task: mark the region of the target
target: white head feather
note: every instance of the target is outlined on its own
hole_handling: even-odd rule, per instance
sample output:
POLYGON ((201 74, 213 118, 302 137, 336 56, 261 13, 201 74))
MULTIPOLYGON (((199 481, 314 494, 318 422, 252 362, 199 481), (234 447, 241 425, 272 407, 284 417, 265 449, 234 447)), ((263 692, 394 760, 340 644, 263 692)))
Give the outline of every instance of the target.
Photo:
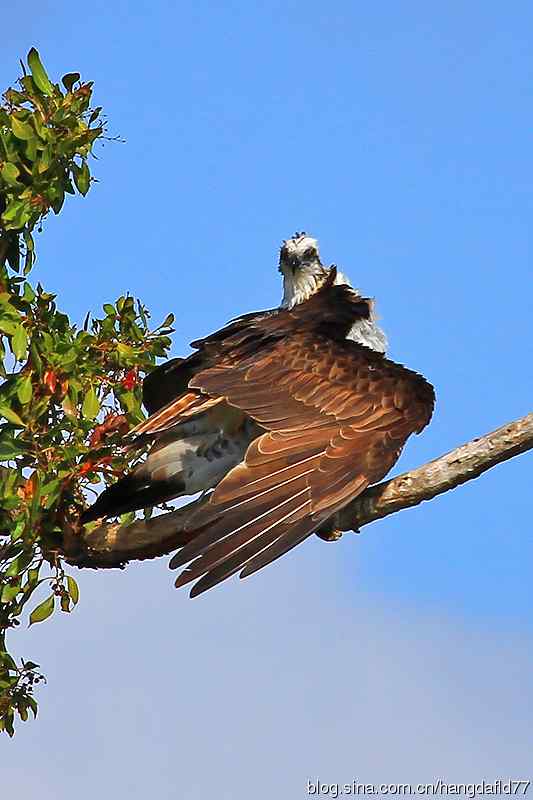
MULTIPOLYGON (((318 241, 312 237, 303 232, 283 242, 280 252, 279 269, 283 276, 283 295, 281 307, 289 309, 311 297, 322 285, 329 272, 330 268, 323 265, 320 259, 318 241)), ((370 319, 356 322, 347 337, 357 342, 380 352, 385 352, 387 347, 386 336, 376 323, 373 310, 370 319)), ((338 269, 334 283, 338 285, 347 285, 353 288, 349 279, 338 269)), ((359 289, 353 290, 360 295, 359 289)))

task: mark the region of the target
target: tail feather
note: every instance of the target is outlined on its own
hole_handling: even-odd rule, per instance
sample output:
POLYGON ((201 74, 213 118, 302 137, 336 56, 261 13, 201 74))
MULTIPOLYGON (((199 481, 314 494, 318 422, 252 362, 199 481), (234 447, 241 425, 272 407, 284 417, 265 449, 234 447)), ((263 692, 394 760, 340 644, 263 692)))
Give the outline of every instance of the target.
POLYGON ((81 523, 84 524, 102 517, 112 517, 156 505, 175 498, 181 494, 185 488, 185 483, 176 476, 168 480, 162 480, 149 484, 146 480, 134 475, 128 475, 104 490, 93 505, 82 514, 80 518, 81 523))
POLYGON ((84 523, 103 517, 114 516, 159 504, 186 495, 191 495, 216 486, 223 477, 242 460, 249 444, 256 435, 256 425, 245 420, 236 431, 231 427, 235 422, 234 416, 228 411, 228 419, 215 415, 211 416, 205 412, 182 423, 172 430, 156 436, 155 441, 145 460, 137 464, 132 472, 104 490, 92 506, 82 514, 80 522, 84 523), (223 428, 223 423, 228 421, 231 429, 228 434, 223 428))

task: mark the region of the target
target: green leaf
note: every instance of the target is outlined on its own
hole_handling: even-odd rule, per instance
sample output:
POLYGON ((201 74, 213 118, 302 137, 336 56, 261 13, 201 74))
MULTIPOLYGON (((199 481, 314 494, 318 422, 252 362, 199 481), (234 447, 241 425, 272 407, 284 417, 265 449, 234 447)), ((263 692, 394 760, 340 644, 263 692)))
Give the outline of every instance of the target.
POLYGON ((49 617, 54 611, 55 597, 53 594, 35 608, 32 612, 29 619, 29 625, 43 621, 49 617))
POLYGON ((20 498, 13 496, 9 496, 3 500, 3 507, 2 509, 4 512, 12 510, 19 507, 21 502, 20 498))
POLYGON ((13 584, 6 584, 4 587, 1 595, 0 602, 7 603, 13 600, 21 590, 20 584, 20 580, 18 580, 13 584))
POLYGON ((11 128, 14 134, 18 139, 27 141, 33 139, 36 135, 35 131, 31 125, 18 119, 14 115, 11 118, 11 128))
POLYGON ((65 196, 65 192, 63 187, 57 184, 53 189, 53 191, 49 191, 52 209, 56 215, 60 212, 64 202, 65 196))
POLYGON ((37 154, 37 141, 36 137, 33 137, 27 141, 25 149, 27 159, 32 163, 36 160, 37 154))
POLYGON ((28 552, 24 551, 18 555, 11 563, 5 574, 8 577, 14 577, 18 575, 30 564, 34 557, 33 552, 28 552))
POLYGON ((5 162, 2 167, 0 171, 2 177, 6 183, 10 186, 21 186, 17 179, 20 173, 19 169, 13 163, 5 162))
POLYGON ((43 578, 39 580, 38 576, 39 574, 39 567, 33 569, 29 569, 27 572, 27 580, 23 587, 24 593, 24 603, 30 597, 35 589, 42 583, 47 579, 43 578))
POLYGON ((38 708, 36 700, 33 697, 29 696, 27 698, 28 704, 32 711, 35 719, 35 716, 36 718, 38 712, 38 708))
POLYGON ((54 88, 48 77, 40 59, 38 51, 32 47, 28 54, 27 58, 34 82, 40 91, 47 95, 52 95, 54 92, 54 88))
POLYGON ((99 107, 94 108, 90 115, 89 120, 88 122, 89 126, 97 119, 99 115, 102 110, 102 106, 97 106, 99 107))
MULTIPOLYGON (((17 200, 15 199, 10 201, 5 212, 2 216, 6 230, 16 230, 22 228, 30 218, 31 214, 31 208, 27 202, 23 200, 17 200)), ((14 236, 10 254, 8 252, 8 257, 13 268, 16 269, 12 262, 17 261, 19 253, 18 239, 14 236)))
POLYGON ((5 435, 0 438, 0 461, 10 460, 24 452, 24 447, 19 444, 16 439, 10 438, 5 435))
POLYGON ((19 323, 11 339, 11 348, 17 360, 21 361, 25 357, 28 346, 28 337, 25 328, 19 323))
POLYGON ((61 491, 62 483, 63 483, 62 479, 56 479, 49 482, 42 487, 41 494, 46 497, 43 507, 47 510, 50 509, 57 500, 61 491))
POLYGON ((94 388, 91 386, 83 401, 82 408, 82 414, 84 418, 92 420, 97 416, 100 408, 100 404, 94 388))
POLYGON ((77 416, 77 412, 76 407, 71 398, 69 393, 63 400, 61 406, 64 412, 71 420, 75 420, 77 416))
POLYGON ((33 237, 29 231, 25 231, 23 235, 24 240, 26 247, 28 251, 34 252, 35 246, 34 240, 33 237))
POLYGON ((107 316, 115 316, 116 314, 116 310, 114 306, 111 304, 107 303, 103 305, 103 309, 107 316))
POLYGON ((0 720, 2 727, 11 738, 14 736, 14 728, 13 723, 14 713, 12 709, 9 709, 6 713, 3 719, 0 720))
POLYGON ((77 605, 79 598, 79 589, 76 581, 72 576, 68 575, 67 580, 68 593, 73 603, 77 605))
POLYGON ((77 164, 73 164, 72 169, 75 184, 79 192, 84 196, 87 194, 90 186, 90 172, 86 162, 84 162, 80 168, 77 164))
POLYGON ((174 320, 175 319, 174 314, 170 313, 171 314, 168 314, 161 326, 161 328, 165 328, 169 327, 173 324, 174 320))
POLYGON ((45 142, 48 140, 49 136, 48 129, 45 124, 39 112, 34 112, 32 115, 33 124, 35 128, 37 134, 42 141, 45 142))
POLYGON ((3 650, 0 654, 0 663, 1 663, 10 670, 15 671, 18 669, 16 663, 9 653, 3 650))
POLYGON ((126 391, 121 393, 120 392, 119 400, 123 408, 129 413, 133 413, 135 409, 136 405, 136 401, 134 393, 131 391, 126 391))
POLYGON ((135 352, 134 348, 130 345, 126 344, 120 341, 117 346, 117 350, 120 356, 127 360, 131 360, 135 356, 135 352))
MULTIPOLYGON (((11 538, 12 542, 18 541, 23 536, 26 527, 26 523, 24 519, 19 519, 11 533, 11 538)), ((31 572, 31 570, 27 573, 31 572)))
POLYGON ((25 257, 25 263, 23 273, 26 276, 31 270, 35 260, 35 254, 31 251, 27 249, 25 257))
POLYGON ((20 82, 23 86, 26 92, 31 95, 35 95, 37 91, 36 85, 31 75, 24 75, 20 82))
POLYGON ((39 174, 46 172, 49 168, 52 160, 52 156, 53 152, 51 146, 47 145, 43 150, 40 158, 37 163, 37 169, 39 174))
POLYGON ((74 84, 80 80, 80 75, 78 72, 66 73, 62 78, 62 82, 67 91, 71 92, 74 84))
POLYGON ((35 340, 32 340, 30 347, 30 352, 32 364, 35 370, 40 374, 42 373, 42 360, 39 353, 35 340))
POLYGON ((11 200, 8 205, 2 216, 3 216, 4 221, 12 221, 18 215, 20 211, 24 206, 24 202, 20 200, 11 200))
POLYGON ((25 283, 24 285, 23 298, 26 302, 31 303, 35 300, 36 295, 29 283, 25 283))
POLYGON ((17 390, 17 396, 21 404, 24 405, 30 401, 32 396, 32 385, 31 376, 27 375, 18 381, 17 390))
POLYGON ((14 334, 17 328, 17 323, 10 319, 0 319, 0 331, 1 331, 11 336, 14 334))
POLYGON ((11 423, 19 427, 25 427, 25 424, 19 416, 8 406, 4 403, 0 403, 0 417, 4 417, 11 423))
POLYGON ((17 91, 13 89, 10 89, 5 92, 5 97, 8 102, 14 105, 21 105, 26 102, 27 99, 25 94, 17 91))

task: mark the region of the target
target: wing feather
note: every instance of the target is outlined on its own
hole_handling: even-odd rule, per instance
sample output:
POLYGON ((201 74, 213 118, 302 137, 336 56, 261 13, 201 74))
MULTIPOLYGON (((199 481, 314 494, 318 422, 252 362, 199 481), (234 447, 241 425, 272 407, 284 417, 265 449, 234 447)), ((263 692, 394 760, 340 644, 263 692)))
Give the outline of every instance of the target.
POLYGON ((155 413, 131 432, 134 436, 158 438, 209 411, 211 421, 230 411, 240 419, 252 418, 260 432, 248 447, 244 459, 219 482, 208 499, 189 520, 182 538, 184 545, 170 561, 173 568, 186 566, 176 580, 177 587, 195 580, 192 597, 239 571, 244 578, 300 544, 329 518, 371 484, 381 479, 396 461, 409 434, 421 431, 430 420, 434 402, 433 388, 419 375, 344 337, 356 319, 368 319, 372 303, 344 286, 333 286, 334 269, 322 290, 308 300, 290 310, 243 316, 195 345, 200 351, 184 361, 154 373, 146 396, 155 413), (180 395, 163 406, 174 386, 179 387, 180 395), (159 388, 158 374, 165 380, 159 388))
POLYGON ((131 430, 128 435, 129 438, 145 436, 152 436, 170 429, 191 416, 204 412, 223 401, 222 397, 214 398, 206 397, 199 392, 189 391, 175 399, 131 430))
POLYGON ((304 486, 291 497, 285 497, 275 505, 250 519, 243 515, 244 521, 230 534, 221 539, 212 542, 192 563, 187 572, 187 582, 212 569, 231 555, 239 559, 239 565, 243 564, 253 555, 263 549, 266 544, 281 536, 289 521, 294 521, 305 507, 310 511, 310 502, 308 488, 304 486), (279 527, 285 523, 284 528, 279 527))
POLYGON ((433 390, 420 376, 355 343, 332 341, 296 331, 290 340, 270 342, 251 359, 239 360, 234 352, 224 364, 201 371, 191 380, 190 387, 206 397, 220 397, 257 421, 266 431, 249 445, 244 461, 232 469, 216 488, 207 503, 188 521, 188 543, 172 558, 171 567, 189 566, 177 577, 177 587, 196 580, 190 596, 203 592, 241 569, 241 577, 251 574, 297 545, 319 528, 326 519, 387 473, 398 456, 408 435, 422 428, 430 420, 433 404, 433 390))
POLYGON ((284 537, 279 537, 272 545, 268 546, 248 561, 241 573, 240 577, 244 578, 272 562, 286 553, 305 540, 315 530, 316 526, 311 519, 305 518, 290 528, 290 532, 284 537))

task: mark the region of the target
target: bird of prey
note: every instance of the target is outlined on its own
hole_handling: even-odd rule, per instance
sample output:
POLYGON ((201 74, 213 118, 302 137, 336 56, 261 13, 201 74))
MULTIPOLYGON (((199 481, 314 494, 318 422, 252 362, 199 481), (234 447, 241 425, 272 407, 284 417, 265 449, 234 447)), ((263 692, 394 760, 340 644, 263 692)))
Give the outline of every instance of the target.
POLYGON ((376 321, 373 300, 363 297, 336 268, 322 265, 316 240, 300 232, 281 246, 279 265, 285 291, 280 308, 241 316, 214 334, 191 344, 196 350, 188 358, 171 360, 148 375, 143 384, 143 399, 150 416, 128 435, 135 446, 152 443, 147 457, 126 476, 106 489, 82 517, 82 522, 152 506, 182 496, 210 490, 209 496, 189 518, 170 567, 185 567, 175 582, 177 587, 196 579, 190 596, 197 595, 237 572, 243 577, 255 572, 333 522, 335 514, 372 484, 382 479, 396 462, 410 433, 420 433, 430 420, 434 405, 434 389, 421 375, 385 358, 386 338, 376 321))

